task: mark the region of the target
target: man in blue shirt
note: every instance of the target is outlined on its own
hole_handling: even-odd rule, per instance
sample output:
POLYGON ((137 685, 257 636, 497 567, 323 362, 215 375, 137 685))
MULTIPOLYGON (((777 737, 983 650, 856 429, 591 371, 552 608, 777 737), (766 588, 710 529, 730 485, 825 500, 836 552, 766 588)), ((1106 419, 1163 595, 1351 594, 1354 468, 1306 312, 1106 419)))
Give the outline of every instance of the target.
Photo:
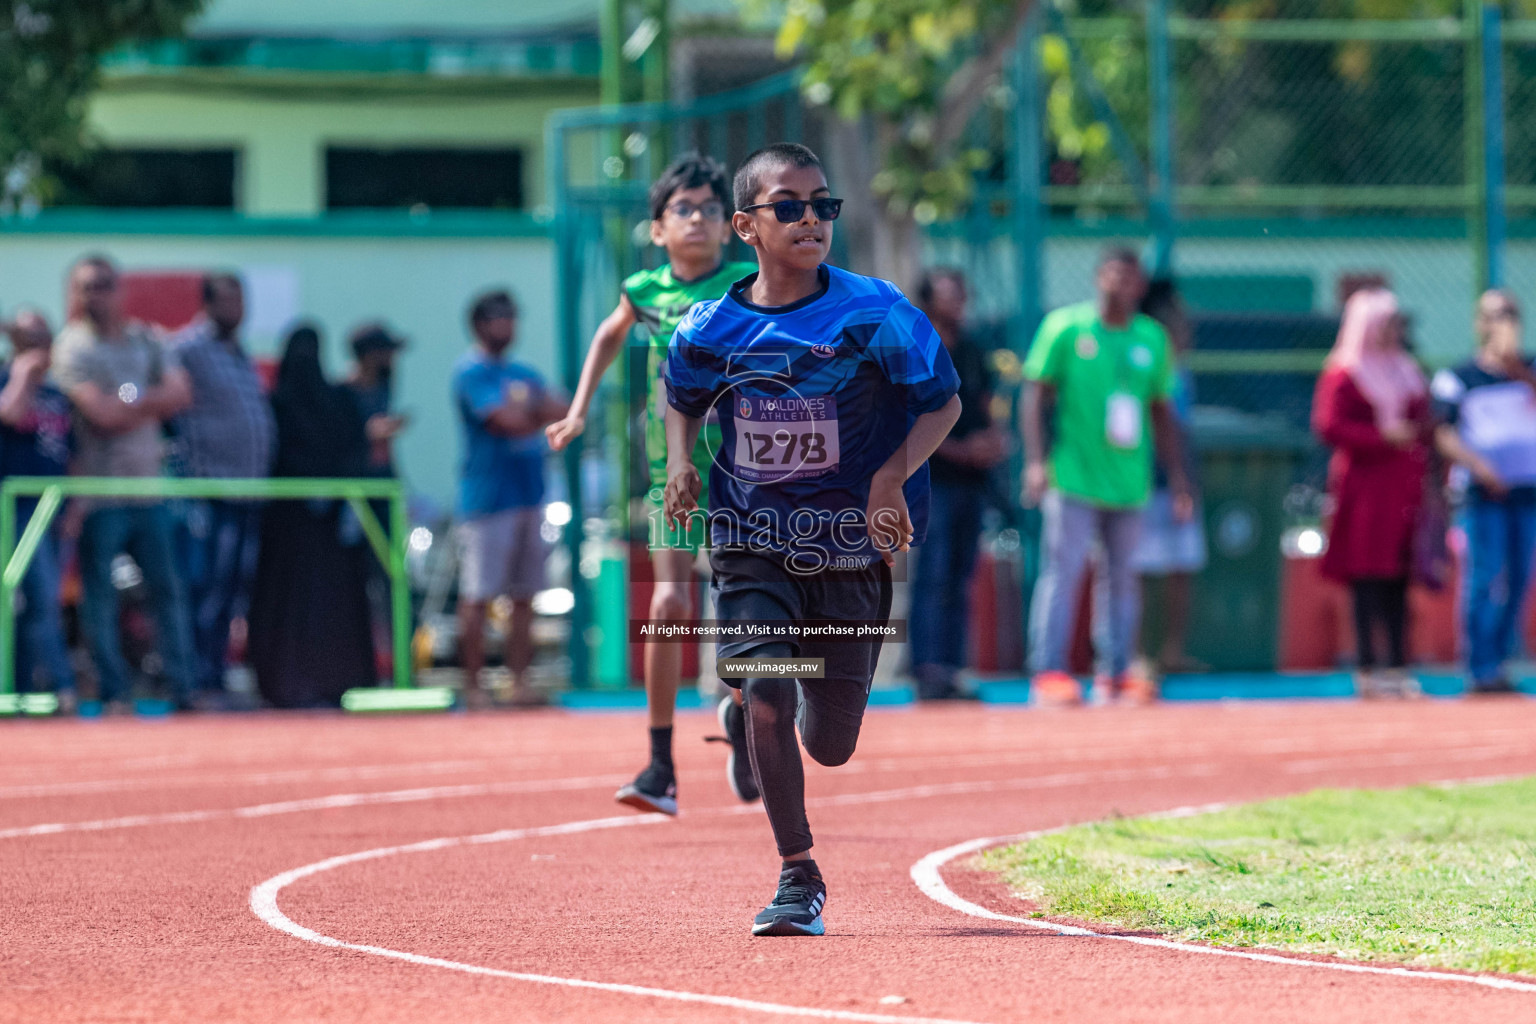
POLYGON ((470 307, 469 324, 477 344, 457 362, 453 376, 453 396, 464 431, 465 449, 459 495, 460 582, 459 587, 460 648, 465 675, 465 702, 472 707, 485 707, 489 701, 480 684, 486 603, 505 594, 513 604, 506 636, 506 664, 513 677, 513 702, 534 704, 539 698, 528 684, 527 670, 531 660, 532 597, 543 587, 546 544, 541 535, 545 444, 541 431, 544 425, 565 415, 566 403, 547 392, 539 374, 530 367, 503 358, 516 337, 517 307, 509 291, 495 290, 477 297, 470 307))
POLYGON ((720 676, 741 689, 743 705, 728 705, 722 719, 733 740, 741 729, 783 864, 777 894, 752 924, 756 935, 821 935, 826 888, 814 860, 805 809, 803 769, 795 733, 797 718, 806 749, 821 765, 843 765, 854 752, 891 604, 891 569, 896 552, 922 540, 928 514, 927 460, 959 417, 958 377, 933 326, 890 283, 849 273, 825 264, 841 202, 831 196, 819 159, 802 145, 775 144, 750 155, 735 175, 733 229, 758 255, 759 271, 734 285, 723 299, 694 306, 670 341, 666 367, 668 480, 663 501, 669 519, 696 515, 701 480, 689 457, 708 411, 718 409, 723 439, 709 472, 712 585, 720 624, 743 633, 723 635, 718 656, 754 663, 734 679, 727 663, 720 676), (780 632, 770 637, 748 635, 745 624, 772 620, 780 632))
MULTIPOLYGON (((51 360, 52 332, 41 314, 27 309, 17 314, 7 329, 14 350, 11 362, 0 366, 0 479, 13 476, 62 476, 68 472, 71 450, 71 405, 67 396, 47 380, 51 360)), ((61 711, 71 712, 76 705, 75 678, 66 647, 60 605, 60 567, 56 536, 51 530, 37 549, 19 590, 22 598, 17 614, 16 689, 22 693, 32 689, 35 665, 40 661, 55 690, 61 711)), ((37 504, 36 497, 18 499, 17 536, 25 529, 37 504)))

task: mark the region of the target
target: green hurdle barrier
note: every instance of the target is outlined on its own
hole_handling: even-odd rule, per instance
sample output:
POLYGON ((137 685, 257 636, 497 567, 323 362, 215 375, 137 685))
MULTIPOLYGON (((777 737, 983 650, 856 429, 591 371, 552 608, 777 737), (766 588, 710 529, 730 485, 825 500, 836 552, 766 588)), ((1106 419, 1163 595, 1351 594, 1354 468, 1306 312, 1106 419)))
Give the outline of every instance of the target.
MULTIPOLYGON (((373 690, 374 698, 361 700, 368 710, 385 710, 393 693, 401 710, 424 707, 408 693, 412 686, 410 655, 411 612, 405 555, 408 531, 404 489, 398 480, 370 478, 346 479, 315 478, 229 479, 66 477, 11 477, 0 484, 0 712, 43 713, 40 702, 15 697, 14 660, 15 629, 14 598, 37 549, 66 497, 149 499, 345 500, 357 517, 368 541, 390 579, 393 659, 393 690, 373 690), (16 539, 17 499, 36 496, 39 503, 20 539, 16 539), (371 500, 387 500, 393 544, 367 502, 371 500)), ((441 695, 434 695, 426 704, 441 707, 441 695)))

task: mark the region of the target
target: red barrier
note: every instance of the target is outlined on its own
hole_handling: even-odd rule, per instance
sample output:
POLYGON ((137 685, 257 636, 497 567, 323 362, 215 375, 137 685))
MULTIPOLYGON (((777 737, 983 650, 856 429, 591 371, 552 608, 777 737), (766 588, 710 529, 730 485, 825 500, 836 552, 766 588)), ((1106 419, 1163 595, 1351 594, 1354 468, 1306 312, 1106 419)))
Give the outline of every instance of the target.
MULTIPOLYGON (((1284 560, 1279 668, 1284 671, 1331 669, 1354 661, 1356 648, 1349 589, 1322 577, 1318 558, 1289 557, 1284 560)), ((1461 559, 1454 560, 1452 582, 1439 594, 1415 586, 1409 589, 1409 658, 1416 663, 1449 664, 1458 660, 1461 559)))
POLYGON ((129 270, 121 274, 122 305, 125 315, 173 331, 184 327, 196 317, 202 308, 201 292, 203 273, 199 271, 159 272, 129 270))
MULTIPOLYGON (((630 542, 628 562, 629 582, 628 592, 629 606, 628 613, 631 618, 648 618, 654 584, 654 570, 647 545, 642 542, 630 542)), ((697 679, 699 674, 699 645, 692 641, 684 643, 681 673, 683 679, 697 679)), ((643 686, 645 643, 629 644, 630 679, 643 686)), ((701 590, 696 584, 694 591, 695 603, 694 619, 699 618, 701 590)))
POLYGON ((970 623, 968 647, 968 662, 973 669, 980 672, 996 672, 1000 670, 997 603, 997 585, 994 561, 988 552, 982 551, 978 555, 970 587, 970 623))

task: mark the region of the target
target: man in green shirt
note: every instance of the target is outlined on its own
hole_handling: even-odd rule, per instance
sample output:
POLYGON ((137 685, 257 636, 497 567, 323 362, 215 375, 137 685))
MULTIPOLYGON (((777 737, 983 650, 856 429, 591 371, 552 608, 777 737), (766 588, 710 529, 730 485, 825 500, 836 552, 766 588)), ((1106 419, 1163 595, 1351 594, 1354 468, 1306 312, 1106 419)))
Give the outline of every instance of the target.
MULTIPOLYGON (((660 372, 674 330, 695 303, 721 298, 732 284, 758 270, 756 263, 724 261, 723 248, 732 235, 727 215, 732 203, 723 166, 706 156, 691 152, 675 160, 650 187, 650 241, 667 252, 667 262, 657 269, 638 272, 625 279, 618 304, 596 330, 567 416, 545 428, 550 447, 559 452, 584 432, 586 417, 603 374, 622 350, 635 325, 643 328, 648 349, 646 374, 650 394, 644 432, 649 469, 650 543, 654 582, 649 614, 653 620, 689 619, 693 616, 694 563, 706 531, 701 519, 686 534, 662 517, 660 498, 666 483, 665 394, 660 372)), ((646 644, 644 666, 650 731, 651 763, 616 793, 617 801, 640 810, 677 814, 677 794, 672 745, 675 699, 680 680, 682 649, 678 643, 654 642, 646 644)), ((758 799, 746 749, 733 747, 727 775, 736 794, 744 800, 758 799)), ((718 422, 709 422, 701 432, 691 457, 706 488, 714 455, 721 445, 718 422)), ((719 708, 722 716, 739 714, 739 706, 728 696, 719 708)), ((700 494, 700 505, 707 508, 706 494, 700 494)))
POLYGON ((1134 251, 1114 246, 1101 255, 1096 275, 1097 301, 1060 308, 1044 318, 1024 365, 1026 385, 1020 416, 1025 445, 1024 503, 1043 509, 1042 570, 1033 597, 1030 619, 1032 693, 1038 704, 1081 704, 1081 687, 1066 671, 1079 589, 1095 538, 1102 553, 1094 602, 1097 698, 1145 701, 1154 697, 1152 683, 1130 672, 1139 627, 1140 593, 1132 558, 1138 535, 1140 512, 1151 494, 1154 440, 1169 467, 1176 515, 1187 520, 1193 509, 1168 400, 1175 387, 1169 339, 1160 324, 1136 310, 1148 283, 1134 251), (1048 444, 1045 423, 1047 405, 1054 408, 1048 444))

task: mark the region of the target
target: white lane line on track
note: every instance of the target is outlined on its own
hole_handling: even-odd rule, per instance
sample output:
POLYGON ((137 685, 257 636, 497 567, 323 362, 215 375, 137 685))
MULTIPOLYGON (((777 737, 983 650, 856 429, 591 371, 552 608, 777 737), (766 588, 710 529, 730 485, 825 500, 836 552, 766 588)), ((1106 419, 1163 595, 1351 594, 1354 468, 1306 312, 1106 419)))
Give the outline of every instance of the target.
MULTIPOLYGON (((187 824, 230 819, 246 819, 319 810, 507 794, 561 791, 619 785, 628 780, 628 776, 611 775, 559 780, 542 780, 416 788, 384 792, 338 794, 234 808, 206 809, 138 815, 74 822, 56 822, 0 829, 0 840, 80 832, 92 832, 160 825, 187 824)), ((1181 764, 1177 770, 1164 765, 1100 771, 1072 772, 997 781, 978 781, 928 785, 885 791, 885 800, 1068 786, 1081 783, 1128 781, 1167 778, 1176 775, 1211 775, 1222 767, 1212 761, 1181 764)), ((1382 764, 1394 767, 1440 760, 1468 760, 1445 751, 1428 751, 1429 757, 1403 761, 1403 754, 1384 754, 1382 764)), ((836 806, 843 802, 864 803, 866 794, 847 794, 808 799, 807 806, 836 806)), ((756 807, 749 805, 741 810, 752 812, 756 807)), ((1329 770, 1319 765, 1311 771, 1329 770)))
POLYGON ((430 852, 457 847, 660 823, 669 819, 663 814, 592 819, 551 826, 506 830, 463 837, 441 838, 334 857, 285 872, 255 886, 250 893, 250 910, 266 924, 295 938, 333 948, 345 949, 432 967, 535 984, 593 990, 679 1002, 711 1005, 775 1015, 884 1024, 976 1024, 972 1022, 941 1018, 925 1018, 795 1006, 727 996, 503 970, 335 939, 298 924, 284 914, 278 904, 279 893, 287 886, 306 877, 351 864, 405 853, 430 852))
POLYGON ((337 781, 379 778, 405 774, 444 774, 488 768, 494 766, 490 760, 460 760, 326 768, 314 768, 203 776, 193 775, 160 776, 131 779, 101 779, 0 787, 0 799, 12 799, 149 789, 219 785, 268 785, 317 781, 337 781))
POLYGON ((91 821, 48 823, 0 830, 0 840, 74 832, 89 832, 169 824, 182 824, 227 819, 250 819, 320 810, 482 796, 564 791, 621 785, 629 776, 608 775, 575 778, 431 787, 369 793, 349 793, 239 807, 137 815, 91 821))
MULTIPOLYGON (((665 822, 663 814, 592 819, 551 826, 505 830, 469 836, 439 838, 334 857, 285 872, 252 888, 249 905, 256 916, 275 929, 304 941, 460 972, 524 982, 713 1005, 769 1014, 888 1024, 975 1024, 970 1022, 801 1007, 699 993, 502 970, 336 939, 295 923, 278 908, 278 894, 289 885, 304 878, 347 865, 405 853, 430 852, 456 847, 665 822)), ((1536 991, 1536 985, 1465 975, 1309 961, 1128 936, 1114 936, 995 913, 958 897, 944 884, 939 870, 952 859, 998 843, 1037 837, 1057 830, 1043 830, 1014 836, 977 839, 926 856, 910 870, 920 889, 938 902, 974 916, 1017 923, 1063 934, 1117 939, 1175 950, 1370 974, 1404 975, 1421 979, 1446 980, 1521 991, 1536 991)), ((808 806, 875 804, 926 797, 1035 788, 1149 777, 1144 770, 1088 773, 1077 772, 1027 779, 932 785, 808 799, 808 806)), ((760 806, 736 805, 695 810, 691 816, 734 815, 761 812, 760 806)), ((1180 817, 1222 809, 1223 803, 1181 807, 1152 816, 1180 817)), ((1212 765, 1186 766, 1185 774, 1210 775, 1212 765)), ((1160 778, 1180 773, 1167 767, 1157 773, 1160 778)), ((1474 785, 1487 780, 1465 780, 1474 785)))
MULTIPOLYGON (((1305 774, 1345 769, 1398 767, 1415 763, 1419 760, 1413 752, 1403 751, 1372 756, 1364 754, 1295 760, 1285 764, 1284 771, 1291 774, 1305 774)), ((1528 742, 1523 744, 1500 747, 1452 748, 1434 752, 1443 760, 1455 763, 1536 755, 1536 747, 1528 742)))
MULTIPOLYGON (((926 855, 911 867, 910 876, 921 892, 938 903, 973 917, 1015 924, 1060 935, 1108 940, 1179 952, 1357 974, 1376 975, 1465 984, 1506 991, 1536 992, 1536 983, 1514 981, 1506 978, 1406 968, 1311 960, 1281 955, 1244 951, 1143 936, 1114 934, 996 912, 960 897, 943 880, 942 869, 956 859, 994 846, 1036 839, 1070 826, 1004 836, 973 839, 926 855)), ((1224 805, 1214 804, 1201 807, 1184 807, 1148 816, 1155 817, 1184 817, 1221 809, 1224 805)), ((1469 784, 1480 784, 1485 780, 1469 780, 1469 784)))
MULTIPOLYGON (((350 793, 232 808, 158 813, 76 822, 46 823, 0 830, 0 840, 80 832, 91 832, 158 825, 185 824, 228 819, 252 819, 318 810, 484 796, 586 789, 623 784, 630 776, 611 775, 564 779, 432 787, 371 793, 350 793)), ((807 806, 828 806, 986 792, 1051 788, 1081 784, 1215 774, 1219 767, 1213 763, 1200 763, 1173 768, 1164 766, 1091 772, 1074 772, 999 781, 988 780, 917 786, 866 794, 847 794, 807 799, 807 806)), ((733 813, 762 813, 759 803, 723 808, 696 810, 684 814, 733 813)))

